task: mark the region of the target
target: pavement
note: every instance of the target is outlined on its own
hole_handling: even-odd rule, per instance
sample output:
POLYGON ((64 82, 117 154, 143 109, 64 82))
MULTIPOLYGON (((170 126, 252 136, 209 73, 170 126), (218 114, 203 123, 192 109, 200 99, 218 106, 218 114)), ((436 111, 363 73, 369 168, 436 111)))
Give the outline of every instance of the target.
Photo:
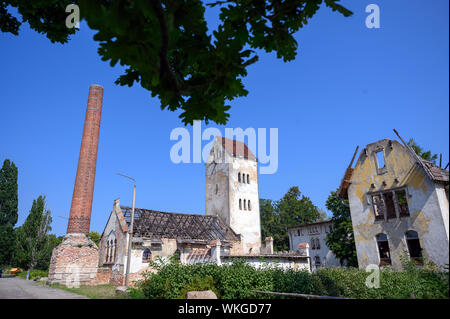
POLYGON ((2 277, 0 280, 0 299, 90 299, 84 296, 59 289, 46 286, 42 284, 33 281, 27 280, 17 277, 2 277))

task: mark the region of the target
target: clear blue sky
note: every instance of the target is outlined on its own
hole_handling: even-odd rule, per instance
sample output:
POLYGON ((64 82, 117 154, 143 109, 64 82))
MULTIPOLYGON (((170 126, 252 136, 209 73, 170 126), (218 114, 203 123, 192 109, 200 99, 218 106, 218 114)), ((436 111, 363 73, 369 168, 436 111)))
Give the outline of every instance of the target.
MULTIPOLYGON (((355 13, 348 19, 324 7, 296 37, 299 43, 299 54, 294 62, 284 63, 271 54, 260 54, 260 62, 250 67, 244 82, 250 95, 232 101, 231 119, 226 127, 279 128, 279 169, 275 175, 260 175, 260 198, 279 199, 294 184, 322 210, 330 191, 336 189, 357 144, 361 147, 383 138, 397 138, 391 129, 396 128, 405 139, 414 138, 419 144, 436 153, 442 153, 444 165, 449 161, 449 2, 445 0, 428 1, 410 0, 383 1, 347 0, 342 3, 355 13), (381 29, 365 28, 365 7, 371 3, 379 4, 381 11, 381 29)), ((19 37, 0 32, 0 162, 8 157, 19 167, 19 225, 25 220, 34 198, 44 193, 53 216, 53 232, 61 236, 66 230, 80 146, 89 85, 96 82, 104 87, 104 98, 91 226, 92 230, 102 232, 115 198, 120 197, 122 204, 131 205, 132 185, 126 179, 116 176, 115 171, 137 178, 137 207, 173 212, 204 214, 205 203, 205 164, 172 164, 168 154, 174 142, 169 140, 171 130, 182 125, 177 113, 159 110, 159 101, 139 86, 130 88, 115 86, 114 81, 121 73, 121 67, 112 68, 97 55, 98 44, 92 40, 94 32, 83 22, 80 30, 67 45, 55 44, 23 25, 19 37)), ((207 18, 211 26, 217 25, 217 11, 209 11, 207 18)), ((218 126, 223 133, 225 126, 218 126)))

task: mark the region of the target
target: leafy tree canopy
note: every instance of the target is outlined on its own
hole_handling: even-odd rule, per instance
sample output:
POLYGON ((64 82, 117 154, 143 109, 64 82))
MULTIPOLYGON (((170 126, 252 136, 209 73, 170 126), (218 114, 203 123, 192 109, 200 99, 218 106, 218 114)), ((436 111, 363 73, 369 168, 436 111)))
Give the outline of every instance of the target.
POLYGON ((101 235, 97 232, 93 231, 90 231, 87 235, 88 238, 90 239, 98 246, 101 235))
POLYGON ((337 197, 336 192, 331 192, 326 202, 326 206, 333 214, 331 220, 333 223, 333 229, 327 236, 325 240, 327 245, 334 254, 340 260, 341 264, 345 263, 349 266, 357 267, 358 265, 352 224, 348 200, 343 200, 337 197))
POLYGON ((15 237, 14 234, 14 226, 17 222, 18 218, 18 187, 17 180, 18 170, 14 163, 7 159, 6 159, 3 164, 2 168, 0 170, 0 265, 10 265, 12 256, 15 237))
POLYGON ((59 242, 55 235, 51 235, 47 234, 51 231, 51 226, 52 219, 50 215, 52 213, 45 206, 45 196, 40 196, 33 201, 32 207, 23 225, 16 229, 16 241, 15 258, 16 264, 24 268, 33 269, 44 269, 48 268, 52 250, 59 242))
POLYGON ((423 148, 416 144, 416 142, 411 138, 408 142, 407 144, 414 150, 416 154, 422 158, 427 161, 433 162, 435 164, 438 157, 438 155, 436 154, 432 154, 430 150, 426 151, 423 148))
POLYGON ((274 240, 274 249, 280 251, 289 249, 289 239, 287 231, 287 227, 310 223, 325 219, 326 218, 326 214, 315 206, 310 199, 302 194, 297 186, 292 186, 281 200, 275 202, 265 199, 260 199, 260 209, 262 236, 264 238, 270 235, 274 240))
POLYGON ((340 5, 338 0, 255 0, 213 1, 206 3, 199 0, 35 0, 8 0, 0 2, 0 30, 18 35, 20 23, 28 22, 35 31, 46 35, 52 42, 65 43, 76 30, 64 27, 68 15, 65 11, 67 4, 74 3, 79 6, 81 18, 85 19, 90 28, 97 31, 93 39, 101 43, 98 52, 103 61, 109 61, 112 67, 118 63, 126 68, 125 73, 116 80, 115 84, 132 86, 136 82, 160 99, 162 109, 182 110, 180 117, 186 125, 194 120, 212 120, 219 124, 226 124, 230 107, 227 103, 237 97, 248 95, 241 79, 247 75, 247 67, 258 60, 257 49, 267 52, 275 52, 277 57, 286 62, 296 58, 298 44, 293 35, 313 17, 323 4, 346 17, 353 13, 340 5), (205 7, 220 7, 220 24, 217 29, 209 32, 205 18, 205 7), (22 22, 7 12, 8 5, 16 8, 22 18, 22 22))

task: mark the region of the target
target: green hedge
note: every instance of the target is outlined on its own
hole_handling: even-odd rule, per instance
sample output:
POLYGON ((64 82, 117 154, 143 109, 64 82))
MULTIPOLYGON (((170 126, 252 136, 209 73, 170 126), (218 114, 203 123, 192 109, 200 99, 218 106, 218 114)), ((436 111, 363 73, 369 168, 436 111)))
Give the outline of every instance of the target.
MULTIPOLYGON (((44 277, 48 277, 48 271, 38 270, 30 270, 29 278, 27 279, 32 280, 37 277, 43 278, 44 277)), ((26 279, 27 273, 27 271, 23 271, 17 274, 20 278, 26 279)))
POLYGON ((256 269, 243 261, 235 261, 234 263, 221 266, 209 264, 182 265, 178 263, 171 263, 160 267, 158 273, 145 275, 146 279, 139 282, 135 289, 131 289, 131 296, 135 298, 159 298, 166 299, 185 298, 187 291, 196 290, 213 290, 219 298, 225 299, 258 298, 276 298, 272 296, 260 294, 254 291, 256 290, 309 294, 353 298, 410 298, 411 293, 417 298, 449 298, 449 278, 448 273, 435 270, 415 267, 410 267, 403 271, 395 271, 391 269, 383 269, 380 273, 380 288, 368 288, 365 283, 369 273, 362 270, 352 268, 348 269, 335 268, 321 269, 312 274, 306 271, 283 270, 266 267, 260 269, 256 269))

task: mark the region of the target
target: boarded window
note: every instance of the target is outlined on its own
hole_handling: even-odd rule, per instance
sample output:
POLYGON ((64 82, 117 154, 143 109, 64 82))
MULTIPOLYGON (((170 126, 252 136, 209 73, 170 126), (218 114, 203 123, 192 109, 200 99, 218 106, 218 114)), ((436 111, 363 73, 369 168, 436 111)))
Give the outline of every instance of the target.
POLYGON ((372 195, 372 200, 375 217, 376 220, 384 220, 384 204, 381 198, 381 195, 374 195, 373 197, 372 195))
POLYGON ((406 190, 400 190, 395 192, 397 200, 398 208, 400 217, 410 216, 407 200, 406 190))
POLYGON ((396 218, 396 213, 394 200, 392 192, 387 192, 383 194, 387 217, 389 219, 396 218))
POLYGON ((389 265, 391 265, 391 262, 390 253, 388 240, 386 234, 378 234, 376 237, 379 252, 380 262, 380 266, 389 265))
POLYGON ((420 258, 422 257, 422 249, 421 249, 419 237, 417 232, 413 231, 409 231, 405 233, 407 244, 409 254, 411 258, 412 259, 417 261, 420 262, 420 258))

